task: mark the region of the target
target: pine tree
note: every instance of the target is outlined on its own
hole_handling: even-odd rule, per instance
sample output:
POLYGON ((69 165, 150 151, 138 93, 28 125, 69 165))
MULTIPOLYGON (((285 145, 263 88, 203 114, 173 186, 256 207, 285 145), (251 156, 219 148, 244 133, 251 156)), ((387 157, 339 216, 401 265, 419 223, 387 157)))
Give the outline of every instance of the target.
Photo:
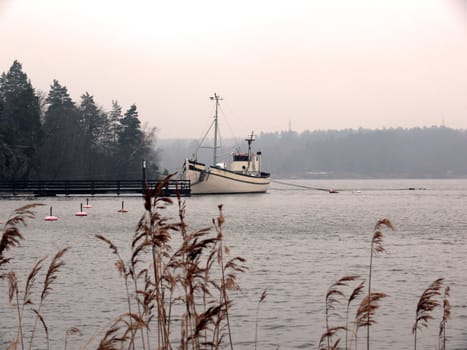
POLYGON ((159 163, 159 153, 157 149, 157 145, 156 141, 157 139, 156 135, 158 128, 154 127, 147 130, 143 127, 144 139, 143 154, 143 158, 146 162, 147 166, 147 175, 149 179, 155 179, 161 176, 160 172, 159 163))
POLYGON ((66 87, 61 85, 57 80, 54 80, 46 100, 48 107, 45 114, 44 131, 46 137, 41 148, 41 177, 48 180, 55 179, 75 179, 83 177, 84 162, 88 153, 86 144, 85 135, 80 122, 80 114, 78 109, 69 95, 66 87))
POLYGON ((113 156, 117 153, 118 147, 118 136, 120 132, 121 128, 121 124, 120 120, 123 118, 122 112, 122 108, 116 101, 112 101, 112 109, 109 113, 102 112, 103 121, 101 137, 100 142, 100 151, 103 155, 108 156, 113 156))
POLYGON ((41 128, 39 99, 34 90, 30 81, 25 73, 23 72, 21 63, 15 60, 7 73, 3 73, 0 78, 0 101, 1 105, 0 118, 0 179, 6 179, 10 180, 19 179, 27 179, 35 170, 37 159, 36 151, 41 135, 41 128))
POLYGON ((81 116, 81 122, 84 133, 86 138, 86 142, 91 146, 89 147, 96 149, 100 146, 100 142, 102 141, 103 129, 105 122, 105 117, 104 113, 100 107, 99 109, 94 101, 94 97, 87 92, 81 96, 81 103, 79 108, 81 116))
POLYGON ((119 160, 118 165, 118 172, 121 177, 135 179, 141 177, 141 162, 143 161, 144 139, 144 134, 141 129, 141 124, 138 115, 137 107, 134 103, 125 113, 124 117, 121 120, 121 129, 118 136, 118 156, 119 160))
POLYGON ((110 133, 112 136, 112 140, 115 144, 118 140, 118 136, 122 128, 121 120, 123 117, 122 111, 122 107, 120 106, 116 100, 112 101, 112 109, 109 114, 109 129, 110 133))

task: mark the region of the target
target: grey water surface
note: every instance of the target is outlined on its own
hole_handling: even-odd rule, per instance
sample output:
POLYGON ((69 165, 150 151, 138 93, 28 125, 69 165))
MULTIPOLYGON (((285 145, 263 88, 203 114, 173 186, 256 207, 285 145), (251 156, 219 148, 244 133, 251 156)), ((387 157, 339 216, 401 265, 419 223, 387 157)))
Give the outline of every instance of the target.
MULTIPOLYGON (((331 187, 338 190, 337 194, 273 183, 268 193, 256 195, 201 196, 186 198, 186 221, 191 231, 211 226, 218 213, 217 205, 222 204, 225 217, 223 232, 232 256, 241 256, 247 259, 248 272, 239 277, 241 291, 233 295, 232 325, 234 349, 253 349, 255 345, 255 329, 258 324, 257 349, 317 349, 319 340, 325 329, 325 295, 331 284, 345 275, 356 274, 367 280, 370 255, 370 243, 375 223, 382 218, 390 219, 396 230, 383 229, 385 253, 374 258, 372 290, 387 293, 389 297, 381 301, 371 333, 372 349, 413 349, 412 329, 418 300, 423 291, 437 278, 444 278, 451 289, 452 318, 447 325, 448 349, 467 349, 467 180, 412 180, 283 180, 289 183, 323 189, 331 187), (259 298, 266 288, 268 296, 256 315, 259 298)), ((86 197, 71 198, 7 199, 0 200, 0 221, 5 222, 14 209, 31 202, 43 202, 45 206, 36 208, 37 218, 28 222, 28 226, 22 229, 25 239, 20 247, 8 251, 6 255, 14 260, 0 268, 0 275, 14 269, 22 290, 33 264, 46 255, 50 258, 64 246, 72 247, 63 257, 64 263, 41 310, 48 328, 51 349, 63 349, 66 330, 77 326, 82 334, 68 336, 67 349, 95 348, 94 344, 110 321, 126 310, 126 295, 123 282, 114 265, 115 257, 106 244, 96 239, 95 234, 104 235, 118 246, 124 259, 129 259, 131 239, 138 221, 144 211, 142 199, 134 197, 109 197, 91 198, 87 217, 75 217, 86 197), (44 222, 51 205, 59 221, 44 222), (128 213, 118 213, 123 200, 128 213)), ((8 282, 0 279, 0 349, 4 349, 17 333, 16 309, 8 303, 8 282)), ((433 312, 434 319, 418 333, 418 349, 437 349, 441 307, 433 312)), ((331 326, 344 325, 345 300, 330 320, 331 326)), ((36 348, 46 349, 44 331, 40 326, 36 332, 36 348)), ((43 277, 43 273, 37 277, 33 298, 37 302, 43 277)), ((360 330, 358 348, 363 349, 366 330, 360 330)), ((34 315, 28 308, 25 312, 26 326, 30 325, 34 315)), ((166 215, 177 218, 176 206, 167 210, 166 215)), ((350 320, 354 318, 355 306, 351 308, 350 320)))

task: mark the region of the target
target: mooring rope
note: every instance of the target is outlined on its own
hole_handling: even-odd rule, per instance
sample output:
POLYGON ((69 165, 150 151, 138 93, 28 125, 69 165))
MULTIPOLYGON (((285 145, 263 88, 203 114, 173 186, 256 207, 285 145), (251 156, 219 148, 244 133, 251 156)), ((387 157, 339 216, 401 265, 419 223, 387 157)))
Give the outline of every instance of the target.
POLYGON ((308 189, 323 191, 329 192, 329 189, 313 187, 309 186, 302 185, 285 182, 276 180, 271 180, 271 182, 284 185, 301 188, 308 189))
POLYGON ((331 193, 337 193, 341 191, 350 191, 354 192, 363 191, 400 191, 411 190, 409 191, 418 190, 426 190, 426 188, 419 187, 419 188, 414 187, 402 188, 380 188, 358 189, 337 189, 330 187, 332 188, 322 188, 303 185, 288 182, 275 180, 271 180, 271 182, 283 185, 312 190, 325 191, 331 193))

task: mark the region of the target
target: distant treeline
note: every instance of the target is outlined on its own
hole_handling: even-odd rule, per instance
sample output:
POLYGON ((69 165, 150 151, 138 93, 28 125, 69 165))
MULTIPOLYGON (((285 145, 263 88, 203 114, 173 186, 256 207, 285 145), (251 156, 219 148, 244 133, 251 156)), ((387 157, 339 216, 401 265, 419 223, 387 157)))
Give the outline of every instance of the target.
MULTIPOLYGON (((397 128, 374 130, 363 129, 334 131, 308 131, 301 133, 290 131, 271 133, 261 133, 254 145, 263 152, 263 170, 270 171, 273 177, 328 178, 442 178, 467 177, 467 131, 434 126, 430 127, 405 129, 397 128)), ((161 140, 161 162, 164 167, 175 168, 181 165, 180 159, 193 153, 196 147, 196 142, 187 140, 167 141, 161 140)), ((233 144, 227 141, 223 144, 233 144)), ((244 150, 246 145, 241 145, 244 150)))
POLYGON ((8 72, 2 74, 0 78, 0 181, 34 179, 140 179, 142 175, 142 160, 146 160, 148 174, 155 174, 158 169, 158 158, 155 146, 155 129, 143 130, 139 119, 136 105, 131 105, 124 113, 117 101, 113 101, 111 111, 105 111, 95 103, 93 96, 86 92, 82 95, 78 105, 71 99, 65 86, 54 80, 47 95, 36 91, 18 61, 14 61, 8 72))
MULTIPOLYGON (((43 179, 138 179, 142 177, 142 161, 146 160, 148 177, 156 176, 159 169, 159 155, 155 145, 155 129, 142 130, 136 105, 131 105, 124 113, 119 103, 113 100, 111 111, 105 111, 95 103, 93 96, 86 91, 78 104, 71 99, 65 86, 54 80, 48 94, 37 92, 24 72, 20 63, 16 60, 8 71, 0 76, 0 181, 6 180, 43 179)), ((273 177, 372 178, 434 178, 467 177, 467 131, 440 127, 371 130, 365 129, 333 131, 321 131, 260 133, 254 146, 263 151, 263 170, 271 172, 273 177)), ((174 171, 180 168, 184 158, 191 156, 198 146, 195 140, 160 140, 162 150, 160 166, 174 171)), ((224 140, 224 153, 228 156, 234 147, 246 148, 230 140, 224 140)), ((198 160, 209 163, 211 158, 205 154, 198 154, 198 160)))

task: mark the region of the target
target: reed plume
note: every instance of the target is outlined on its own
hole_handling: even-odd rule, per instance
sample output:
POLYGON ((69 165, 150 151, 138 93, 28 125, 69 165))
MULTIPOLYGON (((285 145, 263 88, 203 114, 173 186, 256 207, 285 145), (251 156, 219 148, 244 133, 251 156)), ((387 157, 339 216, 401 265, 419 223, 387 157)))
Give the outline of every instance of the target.
MULTIPOLYGON (((353 281, 360 277, 357 275, 349 275, 341 278, 332 284, 327 291, 325 300, 326 306, 326 331, 320 339, 327 339, 327 343, 328 349, 332 349, 332 338, 336 333, 336 331, 330 332, 331 328, 329 325, 329 320, 331 316, 338 316, 338 314, 334 312, 336 308, 337 304, 341 303, 340 299, 345 297, 345 293, 340 288, 348 286, 348 283, 353 281)), ((332 329, 336 330, 345 329, 345 327, 333 327, 332 329)))
MULTIPOLYGON (((387 294, 379 292, 373 292, 366 296, 362 300, 356 313, 356 322, 355 343, 357 343, 358 330, 362 327, 366 327, 368 328, 372 325, 376 323, 376 321, 374 318, 376 311, 379 307, 379 301, 388 296, 387 294)), ((367 347, 369 346, 368 337, 367 338, 367 347)))
POLYGON ((346 344, 345 348, 348 349, 348 331, 349 329, 348 325, 349 311, 351 303, 359 297, 363 292, 365 282, 361 282, 352 292, 347 302, 346 315, 346 324, 345 328, 346 344))
POLYGON ((432 283, 422 294, 419 300, 417 305, 415 322, 412 328, 412 332, 414 335, 414 349, 416 350, 417 346, 417 330, 423 327, 428 327, 428 321, 434 318, 430 313, 441 303, 435 298, 441 294, 440 290, 443 285, 443 279, 439 278, 432 283))
MULTIPOLYGON (((228 317, 231 302, 228 297, 227 290, 238 289, 236 274, 245 271, 244 259, 240 257, 228 259, 229 250, 223 243, 222 225, 224 220, 220 206, 220 214, 214 221, 215 234, 211 234, 212 228, 205 228, 190 233, 185 222, 185 203, 177 196, 178 212, 178 221, 165 217, 163 211, 175 202, 170 198, 162 197, 165 181, 147 189, 144 198, 144 213, 139 221, 131 243, 131 257, 128 265, 118 255, 117 268, 134 283, 135 298, 127 298, 131 304, 136 301, 138 324, 144 323, 144 327, 133 324, 137 318, 125 316, 120 322, 111 324, 99 345, 101 349, 126 346, 137 349, 154 348, 166 350, 172 349, 173 324, 180 324, 180 333, 176 340, 178 350, 199 350, 207 348, 217 349, 224 345, 225 338, 229 336, 231 349, 233 348, 228 317), (181 243, 177 250, 172 249, 173 234, 180 234, 181 243), (136 342, 135 331, 146 329, 146 337, 136 342), (157 343, 150 345, 150 329, 154 329, 153 333, 157 343), (173 309, 181 311, 181 315, 174 315, 173 309)), ((98 239, 108 244, 113 253, 118 253, 117 247, 105 237, 98 235, 98 239)))
POLYGON ((31 299, 32 289, 36 279, 37 274, 39 273, 43 266, 43 262, 47 259, 47 255, 37 261, 33 268, 29 274, 26 283, 23 299, 23 310, 25 305, 33 304, 33 303, 31 299))
POLYGON ((257 305, 256 315, 255 330, 255 350, 257 349, 258 333, 258 327, 259 311, 260 305, 265 301, 267 294, 267 289, 264 289, 262 293, 257 305))
MULTIPOLYGON (((23 330, 23 318, 24 310, 27 305, 33 305, 32 296, 32 290, 38 274, 42 268, 46 257, 45 257, 38 260, 30 272, 27 279, 23 294, 22 304, 21 302, 20 304, 18 283, 14 271, 10 271, 6 276, 9 281, 9 297, 10 305, 15 298, 18 322, 18 332, 15 341, 9 345, 12 349, 16 349, 17 343, 21 343, 21 349, 24 350, 25 346, 23 330)), ((36 315, 33 328, 31 332, 31 336, 29 344, 29 349, 33 348, 32 347, 37 322, 40 322, 45 332, 47 344, 47 348, 49 348, 49 331, 44 319, 40 311, 42 305, 45 299, 52 289, 51 286, 55 279, 58 271, 64 264, 61 259, 63 255, 69 248, 68 247, 59 251, 55 256, 50 265, 47 273, 45 279, 40 301, 38 308, 33 308, 31 309, 36 315)))
POLYGON ((7 275, 6 273, 6 278, 8 279, 9 287, 9 294, 8 292, 9 298, 10 305, 15 298, 16 296, 17 304, 18 305, 19 305, 18 294, 18 284, 15 272, 14 271, 10 271, 7 275))
POLYGON ((48 328, 43 317, 42 316, 39 312, 38 310, 32 309, 32 310, 36 315, 37 318, 41 323, 45 332, 47 345, 47 349, 50 349, 49 341, 49 337, 48 328))
POLYGON ((332 327, 327 329, 325 333, 323 333, 320 339, 318 347, 319 350, 336 350, 339 343, 340 343, 341 339, 342 338, 338 337, 334 343, 330 343, 330 340, 334 337, 335 337, 338 332, 342 330, 345 330, 345 327, 341 326, 336 326, 338 327, 332 327), (324 343, 325 340, 327 340, 327 347, 324 343))
POLYGON ((227 291, 236 289, 239 290, 239 286, 236 282, 236 272, 244 273, 248 267, 242 265, 245 261, 245 259, 241 257, 236 257, 224 263, 225 255, 229 253, 229 248, 223 244, 223 235, 222 228, 225 221, 222 210, 223 206, 219 205, 218 207, 219 211, 219 215, 215 221, 213 218, 213 223, 217 232, 217 239, 218 243, 217 254, 217 259, 221 269, 221 280, 220 289, 221 293, 220 298, 220 304, 225 304, 225 314, 228 338, 229 336, 230 349, 233 350, 233 345, 229 314, 229 307, 231 303, 228 296, 227 291))
POLYGON ((29 349, 31 350, 38 320, 40 320, 44 327, 46 328, 45 323, 42 318, 40 312, 43 304, 46 298, 52 290, 52 285, 56 278, 60 268, 64 266, 64 263, 62 259, 63 255, 71 248, 69 247, 65 247, 57 252, 50 264, 47 272, 45 278, 39 304, 37 309, 32 309, 36 314, 36 316, 30 338, 29 349))
MULTIPOLYGON (((207 310, 197 316, 196 325, 195 330, 193 334, 189 336, 187 340, 189 341, 194 338, 198 338, 202 336, 202 332, 208 329, 209 325, 217 323, 217 319, 222 318, 223 309, 227 306, 220 304, 208 308, 207 310)), ((203 345, 209 344, 213 346, 216 346, 220 345, 213 342, 204 341, 203 345)))
POLYGON ((15 209, 10 217, 3 226, 3 231, 2 236, 0 240, 0 266, 10 261, 12 259, 4 257, 4 253, 12 248, 20 245, 20 241, 24 239, 24 238, 19 229, 19 225, 27 226, 27 219, 31 219, 35 217, 35 212, 31 209, 44 204, 37 203, 33 203, 21 207, 17 209, 15 209))
POLYGON ((120 315, 111 322, 109 327, 101 341, 100 341, 97 350, 121 350, 126 342, 130 340, 130 347, 131 345, 131 341, 139 328, 147 327, 147 323, 137 315, 133 313, 125 313, 120 315))
POLYGON ((369 272, 368 287, 368 295, 366 299, 369 304, 366 309, 367 309, 368 314, 365 318, 368 320, 367 325, 367 350, 371 349, 370 348, 370 327, 372 323, 370 321, 370 312, 372 308, 370 304, 373 298, 371 288, 372 279, 373 257, 386 251, 383 245, 383 236, 382 230, 383 226, 392 230, 394 230, 394 227, 391 222, 386 218, 382 218, 384 219, 378 220, 374 228, 374 232, 371 243, 370 258, 369 272))
POLYGON ((105 333, 104 337, 100 342, 97 348, 97 350, 121 350, 124 343, 126 342, 127 338, 125 337, 118 336, 116 333, 118 332, 120 328, 118 327, 112 327, 105 333), (120 344, 120 346, 116 345, 120 344))
POLYGON ((444 291, 443 306, 443 315, 441 323, 440 321, 439 342, 439 349, 441 350, 445 350, 446 348, 446 331, 447 321, 450 319, 451 315, 451 307, 449 299, 450 299, 450 288, 451 287, 447 286, 444 291))
POLYGON ((156 306, 160 345, 164 349, 169 349, 170 345, 168 321, 165 305, 163 278, 162 273, 164 269, 163 263, 167 251, 171 248, 168 244, 171 238, 170 232, 173 228, 171 224, 167 222, 167 219, 161 216, 159 210, 164 209, 166 204, 170 204, 173 202, 169 198, 156 197, 153 202, 152 206, 147 209, 148 221, 142 228, 148 233, 151 244, 152 261, 154 278, 155 306, 156 306))
POLYGON ((164 259, 170 249, 167 243, 171 240, 170 232, 173 228, 172 224, 165 218, 160 215, 159 211, 165 209, 166 205, 172 203, 171 199, 157 196, 165 185, 157 184, 154 189, 146 188, 144 196, 144 204, 145 212, 139 221, 135 234, 131 243, 132 253, 130 261, 128 265, 123 261, 116 246, 113 242, 101 235, 95 235, 98 239, 105 242, 117 257, 116 265, 117 269, 124 279, 127 298, 128 313, 120 316, 120 328, 126 324, 126 332, 124 339, 112 335, 117 331, 113 325, 102 339, 100 347, 109 346, 120 341, 124 343, 128 341, 129 347, 135 349, 135 334, 139 329, 141 336, 140 348, 145 349, 150 347, 149 336, 149 327, 139 327, 138 324, 133 324, 135 319, 138 318, 138 323, 144 322, 147 326, 156 315, 157 323, 158 348, 165 349, 170 349, 168 335, 167 318, 165 312, 164 275, 163 277, 164 259), (151 263, 154 275, 152 282, 149 277, 149 268, 139 268, 140 263, 145 261, 144 254, 149 250, 152 255, 151 263), (129 278, 133 281, 134 299, 130 293, 129 284, 129 278), (133 313, 132 306, 133 299, 136 303, 137 313, 133 313), (140 290, 139 283, 142 279, 144 288, 140 290), (127 314, 132 316, 126 318, 126 323, 122 321, 127 314), (146 328, 146 337, 143 333, 146 328), (156 314, 152 314, 155 308, 156 314))
POLYGON ((48 257, 43 257, 36 262, 28 276, 25 287, 23 297, 23 301, 21 311, 19 309, 19 302, 18 305, 18 309, 19 331, 19 336, 22 344, 22 348, 24 348, 24 340, 22 330, 22 322, 23 324, 22 318, 24 313, 24 309, 26 305, 33 305, 32 298, 32 289, 36 279, 37 274, 39 273, 42 268, 44 260, 48 257))
POLYGON ((20 308, 19 303, 19 297, 18 282, 14 271, 10 271, 8 274, 0 276, 3 278, 7 278, 9 286, 9 303, 12 304, 13 300, 16 300, 16 307, 18 322, 18 333, 14 341, 10 344, 14 350, 16 348, 16 344, 18 343, 18 339, 21 343, 21 348, 24 350, 24 345, 22 325, 22 321, 20 308))
MULTIPOLYGON (((115 263, 117 270, 124 280, 125 287, 127 299, 128 312, 131 314, 132 312, 131 307, 130 294, 129 290, 128 281, 129 272, 128 272, 124 262, 119 253, 117 246, 110 240, 100 234, 96 234, 95 237, 100 240, 108 244, 113 253, 117 256, 117 260, 115 263)), ((132 322, 130 317, 130 327, 132 328, 131 322, 132 322)), ((134 349, 134 342, 131 347, 134 349)), ((144 343, 143 344, 143 348, 145 348, 144 343)))
MULTIPOLYGON (((31 289, 34 283, 36 275, 40 270, 45 257, 37 262, 28 276, 24 293, 22 306, 20 306, 18 282, 14 271, 10 271, 8 274, 0 276, 8 279, 9 283, 9 299, 10 305, 15 298, 17 311, 18 325, 18 333, 16 339, 12 344, 19 342, 21 343, 21 348, 24 349, 23 324, 22 317, 25 305, 32 304, 30 297, 31 295, 31 289)), ((12 247, 18 245, 23 238, 16 225, 21 224, 26 225, 26 218, 33 218, 35 214, 31 209, 39 204, 27 205, 15 210, 13 216, 6 222, 2 240, 0 244, 2 251, 7 250, 12 247)), ((0 256, 0 264, 7 262, 11 259, 2 259, 0 256)))

